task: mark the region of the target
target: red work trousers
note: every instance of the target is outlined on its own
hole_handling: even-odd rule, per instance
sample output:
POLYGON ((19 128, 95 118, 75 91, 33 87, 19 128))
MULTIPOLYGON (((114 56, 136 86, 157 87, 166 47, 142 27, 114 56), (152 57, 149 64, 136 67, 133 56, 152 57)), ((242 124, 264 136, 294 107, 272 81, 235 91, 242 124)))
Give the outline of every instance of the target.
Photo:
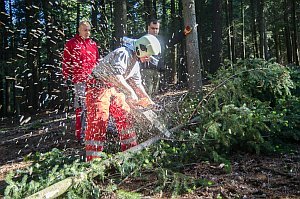
POLYGON ((126 103, 124 94, 116 90, 115 87, 108 87, 102 86, 88 85, 87 88, 86 100, 87 112, 87 122, 85 138, 86 150, 86 160, 89 161, 95 158, 100 158, 102 152, 104 148, 104 144, 106 139, 106 135, 109 117, 111 115, 114 119, 120 141, 121 149, 123 151, 127 149, 137 145, 137 140, 135 131, 134 131, 130 114, 130 106, 126 103))

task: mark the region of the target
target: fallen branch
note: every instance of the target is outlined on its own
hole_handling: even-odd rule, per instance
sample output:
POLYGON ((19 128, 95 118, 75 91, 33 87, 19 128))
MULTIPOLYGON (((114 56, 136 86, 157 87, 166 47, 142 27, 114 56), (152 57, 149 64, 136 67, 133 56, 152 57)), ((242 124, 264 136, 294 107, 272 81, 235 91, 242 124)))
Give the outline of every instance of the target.
POLYGON ((199 108, 205 101, 209 101, 210 98, 213 93, 222 86, 224 85, 230 80, 243 73, 248 72, 259 70, 266 70, 269 68, 254 68, 256 69, 251 69, 243 71, 239 73, 233 75, 229 77, 224 80, 219 84, 213 88, 210 92, 207 93, 197 105, 193 112, 192 113, 189 118, 191 121, 191 119, 196 113, 199 108))
MULTIPOLYGON (((81 176, 74 176, 65 179, 54 184, 30 196, 26 197, 26 199, 31 199, 42 198, 53 199, 58 197, 65 193, 71 187, 76 183, 80 183, 81 176)), ((165 129, 165 132, 161 132, 161 134, 153 137, 141 143, 140 144, 125 151, 122 153, 130 156, 134 156, 134 154, 148 147, 165 138, 170 133, 176 132, 178 130, 194 122, 199 121, 200 117, 195 117, 197 118, 193 118, 190 122, 183 124, 181 124, 168 130, 169 129, 165 129)), ((100 163, 105 165, 112 159, 108 159, 100 163)), ((118 159, 120 155, 116 155, 113 159, 118 159)), ((93 170, 89 170, 84 173, 87 174, 93 170)))
POLYGON ((32 195, 25 198, 26 199, 42 199, 40 198, 52 199, 56 198, 64 193, 73 185, 74 181, 74 177, 69 177, 50 186, 32 195))

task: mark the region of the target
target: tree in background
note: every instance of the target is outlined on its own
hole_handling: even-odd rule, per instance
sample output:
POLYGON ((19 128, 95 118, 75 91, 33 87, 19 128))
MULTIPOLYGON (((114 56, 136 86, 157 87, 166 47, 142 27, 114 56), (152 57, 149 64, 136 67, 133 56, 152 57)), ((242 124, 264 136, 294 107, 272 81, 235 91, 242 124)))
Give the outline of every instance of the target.
MULTIPOLYGON (((293 58, 293 63, 297 65, 299 65, 300 60, 299 47, 300 44, 298 43, 299 41, 298 39, 299 35, 299 31, 298 33, 299 27, 299 21, 300 19, 298 14, 298 16, 298 20, 296 16, 297 10, 297 5, 296 0, 291 0, 291 16, 292 30, 292 34, 293 58)), ((299 14, 299 6, 298 8, 298 12, 299 14)), ((298 3, 299 5, 299 2, 298 3)))
MULTIPOLYGON (((201 93, 202 91, 202 80, 201 71, 200 60, 198 42, 198 38, 197 31, 195 30, 186 38, 187 61, 188 75, 188 86, 190 91, 192 92, 201 93)), ((183 1, 183 10, 184 20, 185 26, 189 26, 194 28, 195 29, 196 29, 196 20, 195 5, 195 1, 191 0, 189 1, 183 1)))
MULTIPOLYGON (((11 104, 14 100, 24 114, 25 108, 34 109, 63 108, 60 69, 61 53, 65 42, 77 32, 77 22, 82 19, 90 20, 94 27, 93 39, 97 42, 102 56, 114 49, 113 38, 123 35, 133 36, 140 35, 145 32, 145 6, 151 7, 151 15, 161 19, 161 34, 171 37, 174 31, 179 31, 183 18, 185 24, 193 23, 187 20, 186 15, 191 13, 191 7, 183 6, 191 1, 175 0, 112 1, 102 0, 89 1, 83 0, 52 0, 48 1, 42 0, 38 1, 18 0, 1 0, 0 5, 1 12, 0 17, 1 50, 0 61, 0 82, 1 104, 11 104), (18 99, 6 100, 6 88, 12 89, 18 99), (11 81, 16 81, 14 87, 8 85, 5 76, 11 81), (115 34, 118 28, 119 36, 115 34), (27 9, 24 5, 28 5, 27 9)), ((217 1, 195 0, 195 14, 197 27, 187 39, 187 45, 180 44, 173 48, 168 49, 170 53, 166 61, 171 69, 168 74, 168 83, 181 84, 185 85, 185 77, 186 69, 184 60, 191 61, 187 56, 191 56, 191 51, 187 48, 197 48, 198 53, 197 60, 198 67, 201 67, 204 78, 208 78, 207 74, 215 72, 225 61, 233 62, 237 60, 251 57, 260 58, 275 58, 281 64, 299 64, 299 29, 300 21, 297 12, 300 2, 295 0, 245 0, 239 1, 235 0, 217 1), (197 47, 192 42, 197 41, 197 47), (197 40, 193 39, 197 34, 197 40), (220 13, 219 8, 221 2, 220 13)), ((188 79, 192 80, 190 75, 192 67, 188 66, 188 79)), ((16 107, 11 114, 16 114, 16 107)), ((198 75, 193 81, 197 82, 198 75)))
POLYGON ((120 40, 123 36, 127 35, 127 5, 126 0, 120 0, 114 2, 114 22, 115 30, 113 38, 115 41, 113 47, 116 48, 120 46, 120 40))
POLYGON ((209 72, 213 74, 214 73, 219 69, 221 62, 222 42, 222 23, 221 0, 213 0, 212 12, 213 14, 213 19, 212 42, 212 46, 211 61, 211 65, 209 69, 209 72))

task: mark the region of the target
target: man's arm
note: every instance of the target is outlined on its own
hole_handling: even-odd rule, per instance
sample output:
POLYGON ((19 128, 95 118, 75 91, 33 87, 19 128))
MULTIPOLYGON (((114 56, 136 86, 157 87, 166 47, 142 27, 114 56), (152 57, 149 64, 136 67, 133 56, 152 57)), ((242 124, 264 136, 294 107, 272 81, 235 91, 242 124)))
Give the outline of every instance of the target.
POLYGON ((135 81, 131 80, 127 80, 127 83, 131 86, 138 97, 139 99, 144 98, 148 98, 150 102, 151 101, 152 101, 151 99, 145 90, 144 86, 141 84, 137 84, 135 81))
POLYGON ((120 84, 116 85, 116 86, 120 87, 120 89, 126 93, 130 94, 130 97, 134 100, 138 100, 138 98, 137 94, 134 89, 130 86, 122 75, 116 75, 116 77, 118 80, 120 84))
POLYGON ((125 80, 127 81, 127 82, 131 87, 139 98, 139 100, 141 100, 146 101, 148 105, 154 104, 154 103, 149 96, 145 90, 144 86, 143 86, 141 77, 140 68, 139 62, 137 62, 132 70, 134 71, 133 75, 125 80))

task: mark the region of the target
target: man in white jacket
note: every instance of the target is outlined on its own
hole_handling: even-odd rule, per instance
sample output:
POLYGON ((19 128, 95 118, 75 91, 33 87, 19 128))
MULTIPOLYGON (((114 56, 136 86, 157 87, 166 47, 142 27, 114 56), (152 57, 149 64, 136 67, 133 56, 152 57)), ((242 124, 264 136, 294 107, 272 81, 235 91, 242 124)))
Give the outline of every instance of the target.
POLYGON ((143 63, 148 61, 150 56, 157 55, 161 52, 161 47, 159 42, 155 36, 148 34, 135 41, 133 46, 121 47, 116 49, 100 60, 99 64, 93 69, 92 77, 89 81, 87 88, 86 102, 87 106, 87 125, 85 141, 86 147, 86 160, 89 161, 95 158, 100 158, 103 150, 106 139, 106 135, 109 117, 112 116, 117 129, 120 141, 121 149, 123 151, 138 144, 137 143, 136 133, 133 128, 131 110, 133 108, 137 105, 149 106, 155 103, 153 102, 145 91, 142 83, 139 63, 143 63))

